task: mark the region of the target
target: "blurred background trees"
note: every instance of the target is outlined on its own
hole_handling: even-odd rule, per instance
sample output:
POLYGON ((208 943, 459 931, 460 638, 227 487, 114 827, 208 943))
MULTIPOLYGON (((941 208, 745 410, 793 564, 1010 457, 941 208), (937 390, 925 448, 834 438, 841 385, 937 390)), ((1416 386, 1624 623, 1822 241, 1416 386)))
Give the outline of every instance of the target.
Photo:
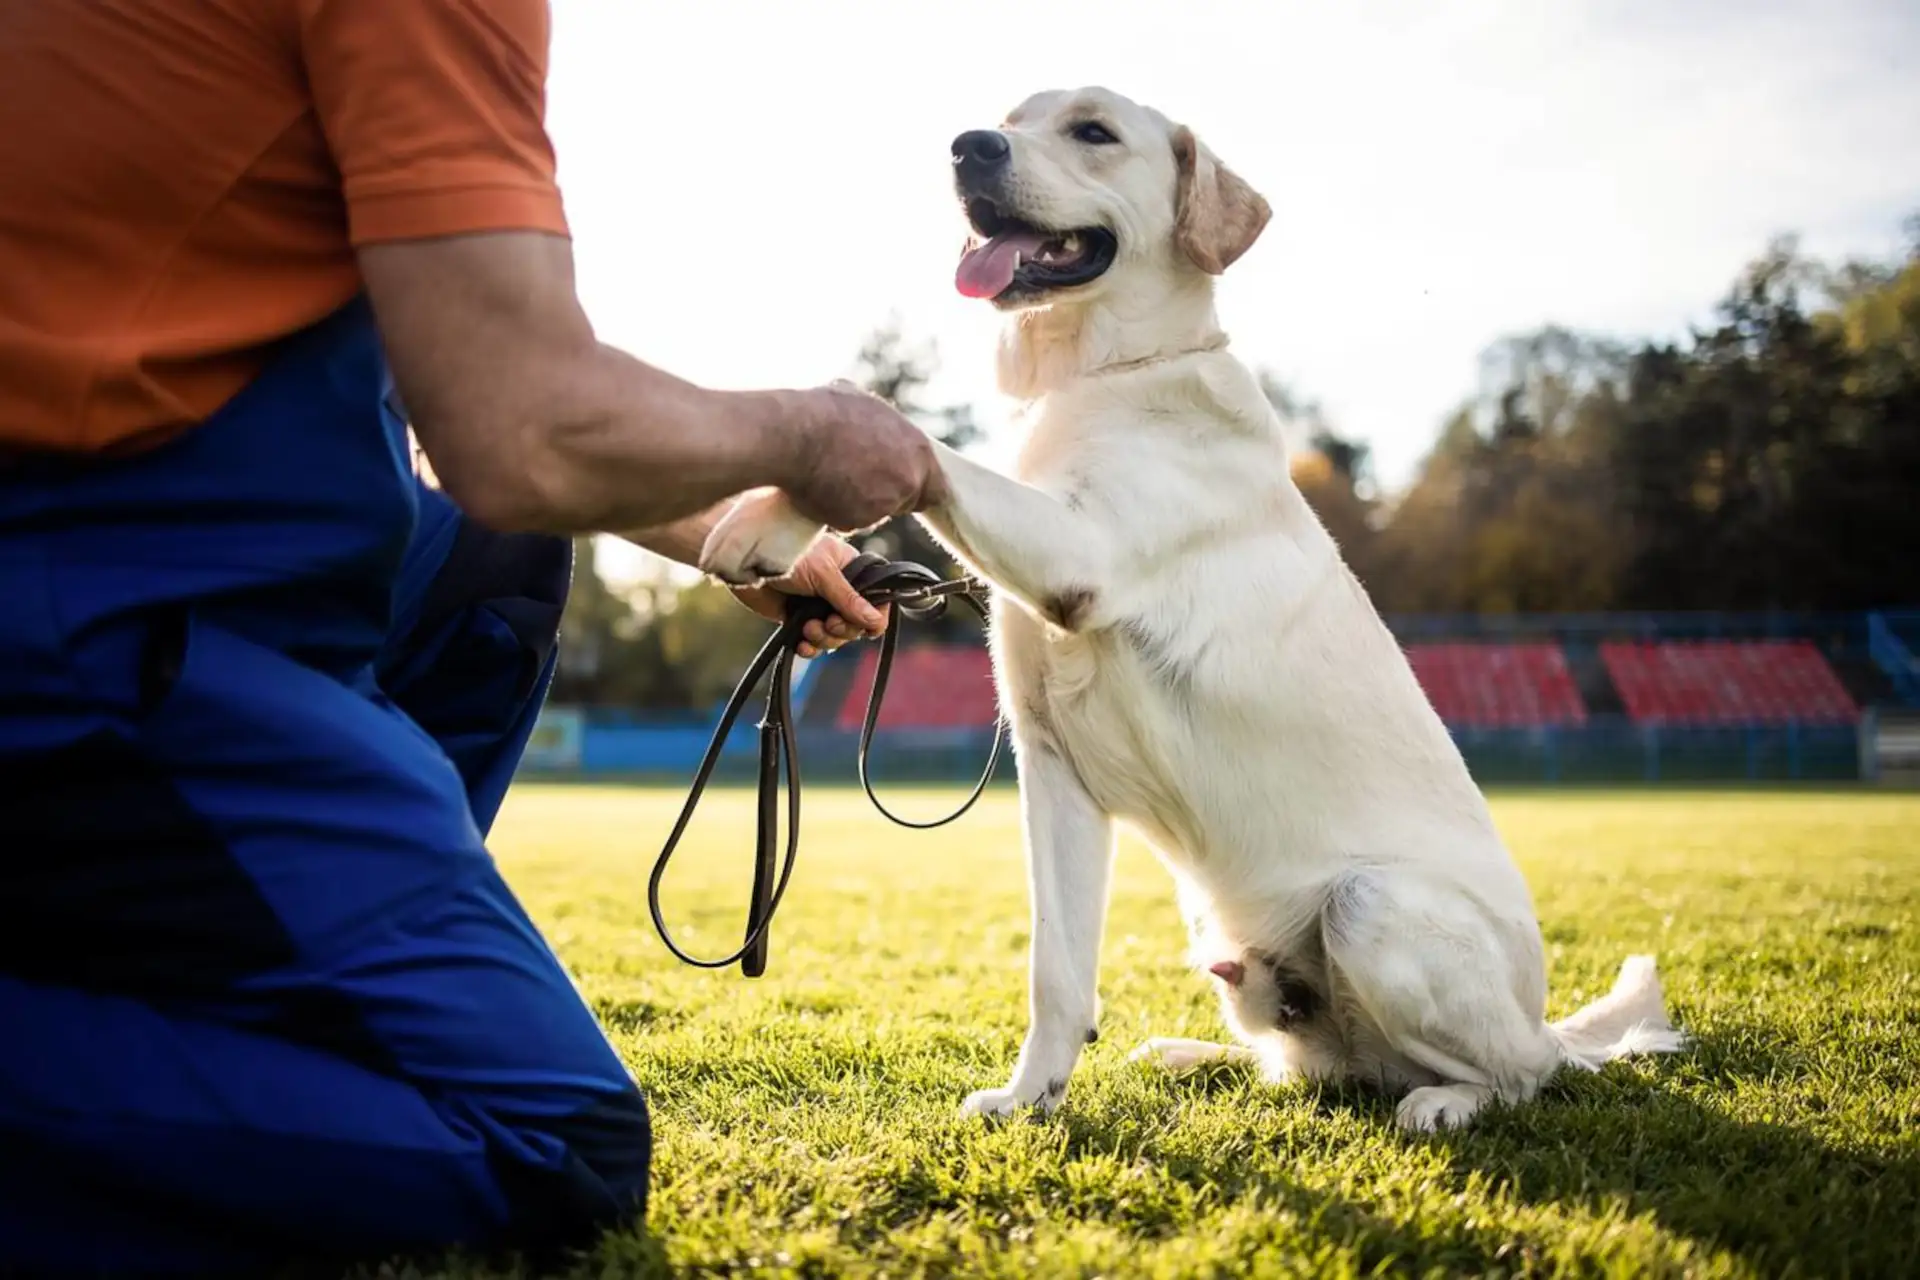
MULTIPOLYGON (((1631 343, 1554 326, 1503 338, 1482 354, 1473 391, 1442 423, 1415 477, 1396 493, 1377 486, 1365 442, 1346 437, 1311 399, 1268 374, 1262 384, 1289 432, 1292 473, 1384 613, 1490 613, 1692 609, 1812 611, 1920 603, 1920 216, 1909 222, 1908 251, 1892 261, 1827 264, 1805 257, 1791 238, 1772 243, 1732 282, 1705 326, 1676 341, 1631 343)), ((614 590, 594 570, 590 544, 584 540, 564 633, 567 658, 555 700, 652 710, 705 710, 724 695, 768 629, 719 587, 659 573, 614 590)), ((930 402, 937 353, 889 320, 855 354, 856 379, 956 449, 982 438, 970 407, 930 402)), ((914 520, 896 520, 862 539, 863 547, 950 573, 956 568, 914 520)))

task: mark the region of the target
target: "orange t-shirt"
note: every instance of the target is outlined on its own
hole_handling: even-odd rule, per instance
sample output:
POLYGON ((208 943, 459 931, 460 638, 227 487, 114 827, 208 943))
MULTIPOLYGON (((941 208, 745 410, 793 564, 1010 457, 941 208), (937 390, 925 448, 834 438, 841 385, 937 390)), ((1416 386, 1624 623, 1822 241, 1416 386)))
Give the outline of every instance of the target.
POLYGON ((209 417, 260 370, 266 346, 323 318, 361 291, 356 244, 490 230, 567 231, 544 114, 550 14, 546 0, 0 0, 0 449, 96 453, 143 448, 209 417))

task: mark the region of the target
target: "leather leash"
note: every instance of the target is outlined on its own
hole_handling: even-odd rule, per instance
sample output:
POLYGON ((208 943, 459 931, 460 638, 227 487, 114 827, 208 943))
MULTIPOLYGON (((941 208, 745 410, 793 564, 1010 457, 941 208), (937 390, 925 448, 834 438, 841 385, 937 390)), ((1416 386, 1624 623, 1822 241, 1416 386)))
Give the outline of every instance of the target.
MULTIPOLYGON (((729 699, 694 778, 688 798, 654 866, 648 885, 648 904, 654 926, 670 952, 683 963, 715 970, 739 962, 746 977, 760 977, 766 969, 771 921, 786 891, 798 855, 802 782, 792 715, 792 669, 805 623, 830 617, 834 609, 820 597, 794 597, 787 602, 785 620, 756 655, 729 699), (740 949, 720 959, 705 960, 689 955, 672 940, 660 906, 660 888, 667 867, 707 787, 729 735, 752 691, 771 672, 765 712, 759 726, 757 837, 745 939, 740 949), (784 857, 775 857, 780 843, 779 796, 783 764, 787 785, 784 857)), ((954 599, 968 606, 985 623, 987 614, 980 584, 970 579, 944 580, 923 565, 862 554, 845 565, 844 574, 857 592, 871 604, 891 607, 859 740, 858 772, 865 795, 882 815, 900 826, 925 830, 947 825, 964 815, 982 795, 996 768, 1002 745, 998 722, 987 764, 968 798, 952 813, 932 821, 908 821, 889 811, 876 795, 869 775, 869 756, 903 621, 930 621, 943 615, 954 599)))

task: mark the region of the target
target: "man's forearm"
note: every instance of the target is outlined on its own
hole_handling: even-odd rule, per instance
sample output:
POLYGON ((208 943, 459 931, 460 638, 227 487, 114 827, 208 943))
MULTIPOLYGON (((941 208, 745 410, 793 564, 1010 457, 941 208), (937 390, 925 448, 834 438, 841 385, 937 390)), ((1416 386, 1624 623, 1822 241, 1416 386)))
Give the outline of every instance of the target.
POLYGON ((497 527, 566 534, 660 526, 692 516, 743 490, 792 482, 810 462, 809 412, 802 393, 728 392, 701 388, 599 342, 574 296, 570 246, 559 237, 515 233, 367 246, 359 257, 390 358, 422 445, 449 494, 477 519, 497 527))
POLYGON ((617 536, 643 549, 690 567, 696 567, 707 536, 733 504, 730 498, 691 516, 662 525, 622 532, 617 536))
MULTIPOLYGON (((485 456, 474 458, 476 516, 495 526, 564 534, 604 530, 661 529, 703 514, 741 491, 785 483, 792 475, 806 430, 790 398, 778 392, 715 391, 697 386, 596 342, 572 358, 556 352, 539 382, 546 394, 501 426, 485 456)), ((672 543, 681 549, 690 532, 672 543)))
POLYGON ((547 522, 583 529, 643 530, 669 541, 661 552, 690 563, 701 544, 687 541, 719 519, 721 503, 744 491, 788 482, 794 474, 807 432, 794 396, 779 392, 713 391, 687 382, 598 343, 557 402, 548 401, 549 426, 527 448, 529 490, 543 498, 547 522))

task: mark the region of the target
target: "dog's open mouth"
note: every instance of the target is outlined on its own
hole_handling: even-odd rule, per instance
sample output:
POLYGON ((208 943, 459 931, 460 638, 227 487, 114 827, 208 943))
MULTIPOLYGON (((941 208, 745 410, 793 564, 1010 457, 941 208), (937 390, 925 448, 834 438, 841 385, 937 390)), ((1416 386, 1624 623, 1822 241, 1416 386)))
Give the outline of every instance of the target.
POLYGON ((975 197, 966 201, 966 214, 976 234, 963 253, 956 272, 956 286, 961 294, 974 298, 996 299, 1015 294, 1032 295, 1083 285, 1096 279, 1113 264, 1118 241, 1111 231, 1096 227, 1065 231, 1048 231, 1008 216, 986 197, 975 197))

